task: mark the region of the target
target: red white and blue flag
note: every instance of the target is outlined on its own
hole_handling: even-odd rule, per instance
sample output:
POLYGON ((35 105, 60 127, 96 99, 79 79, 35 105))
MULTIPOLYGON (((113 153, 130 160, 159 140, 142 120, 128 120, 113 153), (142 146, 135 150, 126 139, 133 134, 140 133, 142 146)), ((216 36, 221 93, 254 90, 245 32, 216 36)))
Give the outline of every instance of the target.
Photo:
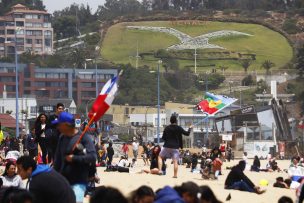
POLYGON ((93 104, 88 116, 90 119, 94 116, 94 120, 95 122, 99 120, 105 113, 110 107, 110 106, 112 103, 118 90, 118 84, 117 86, 118 76, 114 77, 105 84, 100 93, 93 104))

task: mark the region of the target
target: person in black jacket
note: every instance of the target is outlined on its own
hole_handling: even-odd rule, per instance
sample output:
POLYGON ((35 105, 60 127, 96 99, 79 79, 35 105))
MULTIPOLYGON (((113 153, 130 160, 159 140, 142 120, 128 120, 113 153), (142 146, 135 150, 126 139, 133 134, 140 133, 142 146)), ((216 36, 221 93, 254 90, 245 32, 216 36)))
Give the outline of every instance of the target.
POLYGON ((114 150, 112 146, 113 145, 112 142, 110 142, 108 147, 107 148, 107 156, 108 158, 107 165, 111 165, 112 163, 113 158, 114 154, 114 150))
POLYGON ((59 172, 65 177, 66 177, 75 193, 77 202, 83 202, 85 192, 88 181, 90 175, 89 173, 92 165, 95 165, 96 159, 96 153, 94 145, 90 137, 85 133, 83 137, 77 146, 73 151, 73 146, 76 144, 80 137, 82 132, 75 127, 75 121, 73 115, 67 112, 62 112, 59 116, 57 120, 53 121, 53 124, 57 124, 59 130, 62 134, 59 139, 56 154, 55 153, 54 169, 59 172))
POLYGON ((256 157, 255 155, 253 165, 251 167, 251 171, 259 172, 260 170, 260 165, 261 167, 260 161, 257 155, 256 157))
POLYGON ((168 158, 172 158, 174 165, 174 174, 173 178, 177 178, 178 166, 179 152, 179 148, 183 148, 182 134, 183 135, 189 136, 192 128, 192 126, 189 127, 188 131, 186 131, 181 127, 177 125, 177 117, 173 114, 170 119, 170 121, 171 125, 167 126, 164 130, 162 138, 164 141, 164 145, 159 155, 159 160, 158 162, 160 174, 162 174, 161 170, 162 168, 162 160, 168 158))
POLYGON ((35 203, 55 203, 53 202, 60 203, 75 203, 76 201, 74 193, 67 180, 60 174, 51 168, 47 165, 36 165, 36 163, 31 157, 27 156, 21 156, 17 161, 18 174, 20 175, 23 180, 28 179, 27 188, 34 196, 35 203))
POLYGON ((54 158, 58 142, 59 136, 60 136, 60 132, 57 128, 57 124, 52 124, 53 121, 57 120, 60 113, 64 111, 64 105, 61 103, 57 103, 56 108, 55 114, 51 115, 49 118, 50 128, 47 132, 47 140, 46 145, 48 152, 48 156, 49 162, 55 161, 54 160, 54 158))
POLYGON ((49 123, 48 122, 48 118, 45 113, 41 113, 38 117, 35 122, 35 133, 36 139, 40 146, 42 153, 42 159, 44 164, 47 164, 47 156, 48 154, 46 140, 46 132, 50 127, 49 123))
POLYGON ((225 189, 232 189, 250 192, 254 192, 258 194, 261 194, 265 192, 265 191, 260 189, 260 187, 256 186, 252 182, 244 173, 245 168, 246 166, 246 162, 242 160, 236 166, 232 167, 232 168, 225 181, 225 189))

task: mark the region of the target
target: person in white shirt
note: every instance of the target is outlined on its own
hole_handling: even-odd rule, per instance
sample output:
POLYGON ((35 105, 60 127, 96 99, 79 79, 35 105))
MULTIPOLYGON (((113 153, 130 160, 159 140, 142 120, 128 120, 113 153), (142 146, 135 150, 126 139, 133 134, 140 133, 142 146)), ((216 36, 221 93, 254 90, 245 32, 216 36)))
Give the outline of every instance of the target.
POLYGON ((129 173, 129 168, 127 168, 131 165, 130 164, 127 159, 126 157, 122 156, 121 157, 121 158, 117 165, 117 171, 120 172, 124 172, 129 173))
POLYGON ((0 177, 2 179, 3 183, 3 187, 13 187, 24 188, 22 180, 20 176, 16 174, 16 167, 15 163, 11 162, 7 162, 5 169, 5 170, 4 174, 0 177))
POLYGON ((137 140, 135 139, 137 138, 133 138, 132 147, 134 158, 136 162, 137 160, 138 152, 139 144, 137 140))

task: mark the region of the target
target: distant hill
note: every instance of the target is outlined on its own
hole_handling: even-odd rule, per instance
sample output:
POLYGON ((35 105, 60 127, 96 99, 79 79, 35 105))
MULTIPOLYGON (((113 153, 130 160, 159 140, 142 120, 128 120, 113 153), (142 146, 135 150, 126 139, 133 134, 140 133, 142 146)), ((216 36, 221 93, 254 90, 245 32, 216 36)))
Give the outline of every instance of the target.
MULTIPOLYGON (((170 46, 180 42, 177 37, 165 33, 142 30, 127 29, 127 26, 145 26, 173 28, 192 37, 223 30, 231 30, 246 33, 253 36, 229 36, 212 39, 208 42, 226 48, 224 49, 207 49, 197 50, 197 61, 198 71, 204 71, 216 67, 227 67, 231 70, 242 70, 241 61, 245 59, 251 60, 251 65, 249 71, 255 70, 260 71, 265 71, 260 67, 265 60, 269 60, 276 65, 272 69, 277 69, 287 64, 293 58, 293 50, 291 46, 283 35, 261 25, 229 22, 203 21, 183 21, 173 23, 170 21, 145 21, 141 22, 127 22, 115 24, 108 29, 102 44, 102 57, 107 60, 117 64, 125 64, 130 63, 135 66, 137 47, 140 57, 139 62, 139 66, 147 65, 152 67, 156 66, 157 57, 156 52, 161 49, 166 49, 170 46)), ((186 67, 194 68, 194 50, 184 50, 174 51, 170 50, 169 53, 172 58, 177 59, 181 68, 186 67)))

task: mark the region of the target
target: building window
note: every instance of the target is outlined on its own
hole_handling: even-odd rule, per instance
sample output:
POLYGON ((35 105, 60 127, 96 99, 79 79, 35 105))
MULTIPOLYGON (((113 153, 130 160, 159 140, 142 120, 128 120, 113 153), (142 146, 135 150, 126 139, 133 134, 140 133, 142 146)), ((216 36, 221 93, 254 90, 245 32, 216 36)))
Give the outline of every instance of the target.
POLYGON ((51 28, 51 23, 43 23, 43 27, 46 28, 51 28))
POLYGON ((6 26, 15 26, 15 23, 13 22, 6 22, 6 26))
POLYGON ((5 43, 5 38, 1 37, 0 38, 0 43, 5 43))
POLYGON ((42 44, 42 39, 36 39, 35 42, 37 44, 42 44))
POLYGON ((8 34, 12 35, 16 33, 15 32, 13 29, 8 29, 7 31, 7 35, 8 34))
POLYGON ((45 87, 46 86, 46 82, 37 81, 39 82, 35 82, 34 85, 34 86, 39 87, 45 87))
POLYGON ((94 83, 93 84, 90 82, 83 82, 82 81, 81 86, 85 88, 91 88, 95 86, 93 85, 94 83))
POLYGON ((24 29, 20 29, 22 30, 17 30, 17 33, 15 34, 20 35, 24 35, 24 29))
POLYGON ((40 23, 33 23, 33 27, 37 28, 41 28, 42 26, 42 24, 40 23))
POLYGON ((26 44, 32 44, 32 39, 26 39, 26 44))
POLYGON ((33 31, 31 30, 26 30, 26 35, 32 36, 33 35, 33 31))
POLYGON ((17 38, 17 45, 24 45, 24 38, 17 38))
POLYGON ((14 82, 15 81, 14 77, 0 77, 0 81, 3 82, 14 82))
POLYGON ((26 22, 25 25, 27 27, 33 27, 33 24, 32 23, 26 22))
POLYGON ((14 17, 17 18, 23 18, 23 14, 15 14, 14 17))
POLYGON ((65 80, 66 76, 66 73, 60 73, 60 78, 64 78, 65 80))
POLYGON ((11 92, 15 92, 16 90, 16 86, 12 86, 8 85, 6 87, 6 91, 11 92))
POLYGON ((0 35, 5 35, 5 30, 0 30, 0 35))
POLYGON ((31 106, 30 109, 30 113, 32 114, 37 113, 37 111, 36 106, 31 106))
POLYGON ((22 21, 16 21, 16 26, 23 27, 24 26, 24 22, 22 21))
POLYGON ((44 73, 35 73, 35 77, 38 78, 46 78, 46 74, 44 73))
POLYGON ((45 46, 47 47, 51 47, 51 39, 45 39, 45 46))
POLYGON ((31 91, 29 90, 25 90, 24 93, 26 95, 30 95, 31 93, 31 91))
POLYGON ((46 76, 48 78, 59 78, 59 74, 57 73, 47 73, 46 76))

